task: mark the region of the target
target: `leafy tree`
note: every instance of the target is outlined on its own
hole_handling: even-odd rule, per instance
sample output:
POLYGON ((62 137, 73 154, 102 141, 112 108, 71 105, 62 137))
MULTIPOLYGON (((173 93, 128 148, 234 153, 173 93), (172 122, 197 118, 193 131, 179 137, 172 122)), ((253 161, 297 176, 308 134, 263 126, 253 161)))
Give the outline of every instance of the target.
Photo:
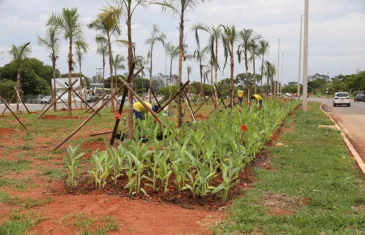
POLYGON ((9 102, 11 98, 14 98, 14 87, 18 84, 15 81, 6 79, 2 79, 0 82, 0 96, 9 102))
MULTIPOLYGON (((79 15, 76 8, 71 9, 63 8, 62 12, 59 16, 53 13, 46 25, 57 28, 63 32, 65 39, 69 41, 69 45, 68 64, 69 76, 68 84, 71 85, 72 81, 71 80, 71 74, 74 68, 73 67, 74 63, 73 56, 73 48, 74 44, 78 41, 83 41, 83 37, 82 26, 79 15)), ((71 118, 72 114, 71 90, 69 88, 68 95, 68 116, 71 118)))
POLYGON ((201 86, 200 91, 200 95, 203 96, 203 85, 205 82, 203 78, 203 70, 204 64, 203 66, 203 61, 207 59, 207 56, 209 52, 209 48, 207 47, 206 47, 202 49, 201 50, 199 45, 198 48, 194 53, 194 58, 199 62, 200 76, 200 84, 201 86))
MULTIPOLYGON (((266 67, 265 65, 265 69, 266 69, 264 73, 267 77, 269 82, 268 85, 268 86, 267 94, 268 96, 272 88, 273 90, 275 86, 273 79, 273 78, 276 74, 276 67, 271 63, 267 61, 265 61, 266 67)), ((272 91, 273 93, 275 92, 273 91, 272 91)))
MULTIPOLYGON (((38 44, 45 47, 50 50, 50 53, 49 58, 51 59, 52 65, 53 77, 54 81, 53 86, 52 100, 56 100, 56 62, 58 58, 59 46, 58 30, 54 27, 51 27, 47 29, 46 37, 44 38, 38 36, 38 44)), ((54 108, 53 106, 55 112, 57 109, 57 105, 55 101, 54 106, 54 108)), ((47 77, 42 77, 45 78, 47 77)))
POLYGON ((173 60, 177 58, 179 54, 179 48, 171 43, 167 43, 165 46, 165 51, 168 56, 170 60, 170 84, 168 85, 172 86, 172 70, 173 60))
MULTIPOLYGON (((185 23, 185 18, 186 10, 189 9, 193 9, 199 2, 203 2, 206 0, 163 0, 165 1, 155 3, 162 7, 162 11, 171 11, 173 15, 178 15, 180 19, 179 28, 179 61, 178 84, 178 88, 180 89, 182 81, 183 58, 185 57, 184 33, 185 23)), ((178 98, 178 120, 177 127, 180 128, 182 124, 182 106, 181 95, 179 95, 178 98)))
MULTIPOLYGON (((113 59, 112 48, 111 44, 112 44, 111 38, 113 34, 120 35, 121 31, 120 30, 120 21, 121 9, 118 8, 111 5, 109 5, 103 9, 102 8, 102 12, 98 14, 97 19, 88 25, 89 29, 94 29, 100 32, 106 36, 108 48, 110 72, 111 83, 111 87, 112 95, 114 95, 114 89, 113 66, 113 59)), ((114 112, 115 110, 115 106, 114 99, 112 99, 111 111, 114 112)))
MULTIPOLYGON (((157 25, 153 25, 153 29, 150 38, 147 39, 146 44, 148 44, 150 46, 148 54, 149 59, 150 63, 149 73, 150 77, 150 86, 152 90, 152 81, 153 63, 153 51, 154 45, 156 42, 160 42, 164 46, 166 38, 166 35, 162 32, 159 29, 157 25)), ((149 102, 151 102, 151 93, 149 90, 149 102)))
MULTIPOLYGON (((26 43, 17 47, 14 45, 12 45, 12 47, 9 53, 13 56, 13 60, 15 63, 17 70, 17 88, 19 92, 21 88, 20 78, 21 80, 21 74, 23 62, 28 56, 31 52, 31 50, 29 46, 31 42, 27 42, 29 43, 26 43)), ((19 105, 20 101, 18 95, 17 97, 17 112, 19 112, 19 105)))

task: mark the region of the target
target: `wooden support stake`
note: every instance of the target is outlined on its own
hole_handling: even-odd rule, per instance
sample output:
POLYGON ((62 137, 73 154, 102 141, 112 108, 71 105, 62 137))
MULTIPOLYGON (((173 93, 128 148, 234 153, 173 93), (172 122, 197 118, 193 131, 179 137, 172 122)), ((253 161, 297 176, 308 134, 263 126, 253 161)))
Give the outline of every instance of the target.
MULTIPOLYGON (((133 81, 138 74, 143 71, 144 67, 140 68, 134 75, 132 74, 134 70, 135 66, 135 63, 132 63, 132 66, 129 71, 130 74, 129 74, 127 82, 129 83, 133 81)), ((110 141, 110 145, 113 145, 115 140, 117 130, 119 125, 120 119, 116 119, 115 123, 111 137, 110 141)), ((122 114, 125 101, 126 98, 128 94, 128 88, 124 87, 124 90, 122 98, 120 103, 119 110, 118 110, 120 114, 122 114)))
POLYGON ((20 120, 10 108, 4 99, 0 96, 0 100, 4 103, 7 108, 16 119, 22 126, 23 128, 27 130, 27 129, 20 120))
POLYGON ((221 99, 222 104, 224 105, 225 109, 227 109, 226 104, 225 105, 224 100, 221 95, 221 94, 218 89, 216 85, 216 83, 214 83, 214 86, 220 99, 221 99))
POLYGON ((102 135, 109 134, 113 133, 111 132, 113 131, 108 131, 106 132, 96 133, 90 134, 90 137, 102 135))
MULTIPOLYGON (((68 89, 64 91, 57 99, 52 102, 53 103, 49 105, 49 107, 37 118, 39 119, 51 108, 54 104, 55 103, 67 92, 68 92, 68 89)), ((76 79, 71 85, 71 88, 77 81, 76 79)))
MULTIPOLYGON (((77 91, 76 93, 72 88, 72 90, 76 95, 77 96, 83 101, 81 102, 83 102, 91 109, 95 112, 95 110, 91 107, 90 106, 87 102, 88 101, 85 101, 78 93, 77 95, 77 91)), ((98 112, 99 118, 101 116, 98 112)))
POLYGON ((166 127, 166 124, 163 123, 156 114, 142 99, 123 79, 119 78, 118 78, 122 83, 128 90, 128 91, 132 93, 135 98, 140 102, 153 117, 165 127, 166 127))
MULTIPOLYGON (((102 110, 107 103, 111 101, 110 100, 113 98, 112 96, 107 100, 93 113, 82 123, 67 137, 62 141, 55 147, 51 150, 54 151, 56 150, 66 142, 73 136, 84 126, 101 110, 102 110)), ((119 92, 122 88, 119 88, 118 91, 119 92)))
MULTIPOLYGON (((202 107, 215 93, 214 90, 212 93, 200 106, 194 113, 194 116, 202 107)), ((219 89, 223 84, 223 83, 218 87, 219 89)))
POLYGON ((175 99, 178 94, 179 96, 179 93, 183 91, 185 88, 190 82, 191 81, 187 81, 180 89, 180 90, 167 101, 157 112, 157 113, 161 113, 159 112, 163 111, 163 109, 175 99))
POLYGON ((154 98, 157 103, 159 110, 161 107, 161 106, 155 94, 151 88, 149 88, 154 98))
MULTIPOLYGON (((10 106, 11 101, 15 96, 15 94, 14 94, 9 101, 9 104, 8 105, 10 106)), ((7 107, 3 110, 2 115, 3 115, 8 108, 7 107)))
MULTIPOLYGON (((103 100, 106 95, 107 95, 109 94, 104 94, 101 99, 100 99, 95 103, 93 103, 95 104, 91 106, 92 108, 96 106, 99 102, 103 100)), ((91 109, 90 108, 86 110, 85 113, 89 112, 91 109)))
POLYGON ((185 100, 186 103, 191 114, 193 120, 195 123, 196 119, 194 113, 193 114, 192 108, 191 106, 189 97, 187 95, 186 90, 184 90, 185 100))
POLYGON ((30 113, 30 112, 25 104, 21 98, 19 93, 16 87, 14 87, 14 88, 16 92, 16 94, 21 102, 27 111, 29 115, 30 113))

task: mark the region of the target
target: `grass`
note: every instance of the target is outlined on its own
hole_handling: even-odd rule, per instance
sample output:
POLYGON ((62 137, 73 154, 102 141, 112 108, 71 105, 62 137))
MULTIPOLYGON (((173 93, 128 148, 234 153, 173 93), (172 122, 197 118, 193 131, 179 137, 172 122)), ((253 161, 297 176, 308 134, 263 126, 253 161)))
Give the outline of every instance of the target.
POLYGON ((21 159, 21 160, 14 161, 8 160, 4 160, 0 159, 0 174, 4 174, 10 172, 18 172, 23 171, 28 169, 28 165, 30 162, 26 160, 21 159))
POLYGON ((27 189, 28 185, 29 187, 31 183, 32 185, 32 179, 28 178, 20 178, 14 179, 4 178, 0 178, 0 187, 4 187, 5 186, 18 189, 21 190, 27 189))
POLYGON ((349 155, 339 132, 335 130, 321 128, 317 126, 331 124, 327 117, 319 110, 319 105, 311 103, 309 112, 303 113, 300 109, 287 120, 283 133, 277 141, 285 145, 269 147, 267 151, 271 157, 272 170, 255 169, 257 181, 253 187, 247 190, 245 196, 235 201, 230 208, 229 216, 226 221, 215 228, 216 234, 343 234, 365 234, 365 206, 364 183, 354 161, 349 155), (279 216, 272 214, 278 208, 285 212, 290 212, 279 216), (288 203, 293 201, 293 207, 288 203))
POLYGON ((49 169, 51 170, 46 170, 43 174, 50 178, 50 179, 54 179, 59 180, 64 178, 65 176, 65 172, 60 169, 49 169))
POLYGON ((36 214, 32 213, 28 214, 15 213, 11 214, 10 218, 2 224, 0 226, 0 234, 3 235, 17 235, 24 234, 28 231, 27 230, 33 227, 41 221, 43 220, 43 218, 36 214))
POLYGON ((33 207, 43 206, 53 201, 52 199, 48 197, 46 198, 31 198, 27 197, 25 198, 13 197, 11 196, 7 193, 3 191, 0 191, 0 202, 1 204, 5 204, 16 205, 24 207, 26 209, 35 208, 33 207))

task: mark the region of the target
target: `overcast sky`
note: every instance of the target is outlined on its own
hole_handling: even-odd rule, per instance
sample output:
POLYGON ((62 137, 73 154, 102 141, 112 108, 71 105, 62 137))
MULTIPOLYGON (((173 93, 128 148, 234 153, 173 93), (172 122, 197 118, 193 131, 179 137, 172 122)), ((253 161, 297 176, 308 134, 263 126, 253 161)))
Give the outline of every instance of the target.
MULTIPOLYGON (((281 52, 284 52, 284 60, 283 77, 284 83, 298 80, 298 69, 300 18, 304 11, 304 0, 212 0, 199 6, 193 11, 188 11, 186 25, 188 52, 192 53, 196 48, 194 35, 190 30, 192 25, 199 22, 211 25, 235 25, 237 29, 250 28, 270 42, 270 51, 267 59, 277 65, 278 47, 278 38, 281 38, 281 52)), ((358 69, 365 70, 365 0, 310 0, 309 33, 309 74, 319 73, 334 76, 341 74, 354 74, 358 69)), ((50 64, 48 51, 37 44, 36 35, 44 37, 46 30, 46 22, 52 12, 60 13, 63 8, 78 8, 81 19, 84 26, 93 20, 107 2, 103 0, 64 0, 60 1, 52 0, 4 0, 0 5, 0 60, 0 66, 10 62, 11 58, 8 52, 12 44, 17 45, 30 41, 32 46, 32 56, 41 60, 46 64, 50 64)), ((150 34, 153 24, 157 24, 167 36, 170 42, 178 44, 178 19, 164 13, 156 6, 145 8, 139 8, 135 13, 133 21, 133 40, 136 44, 137 55, 147 56, 148 46, 144 44, 150 34)), ((96 32, 85 27, 84 36, 90 47, 83 66, 83 72, 86 76, 91 77, 96 74, 96 68, 102 67, 100 56, 96 54, 96 46, 94 42, 96 32)), ((154 52, 154 74, 165 72, 165 58, 164 51, 161 45, 156 45, 154 52)), ((67 73, 67 45, 63 37, 58 67, 62 73, 67 73)), ((192 78, 199 81, 199 72, 195 62, 185 62, 184 69, 189 63, 193 68, 192 78)), ((236 61, 235 68, 235 74, 244 72, 244 66, 236 61)), ((114 51, 127 57, 126 48, 115 47, 114 51)), ((219 73, 219 79, 229 77, 229 65, 223 73, 219 73)), ((121 39, 126 39, 126 28, 123 19, 121 39)), ((219 49, 221 68, 224 61, 222 44, 219 49)), ((178 61, 176 60, 173 67, 173 73, 177 74, 177 68, 178 61)), ((202 34, 202 43, 207 43, 207 37, 202 34)), ((182 79, 186 81, 186 76, 182 79)))

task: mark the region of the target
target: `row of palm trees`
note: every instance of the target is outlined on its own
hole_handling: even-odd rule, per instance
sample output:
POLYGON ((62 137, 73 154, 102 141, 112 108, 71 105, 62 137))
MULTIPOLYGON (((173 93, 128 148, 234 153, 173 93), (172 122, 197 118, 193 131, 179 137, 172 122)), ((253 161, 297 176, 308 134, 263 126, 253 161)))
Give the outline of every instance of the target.
MULTIPOLYGON (((210 72, 213 81, 213 71, 214 73, 214 83, 218 83, 218 73, 220 69, 218 58, 219 46, 223 45, 225 60, 223 70, 226 66, 230 58, 231 104, 233 104, 234 90, 234 69, 235 55, 237 54, 239 63, 244 58, 246 74, 246 84, 248 84, 248 72, 250 60, 255 74, 256 59, 261 56, 261 82, 265 71, 269 81, 273 76, 275 69, 273 65, 265 60, 265 56, 268 52, 269 46, 268 42, 264 40, 251 29, 247 29, 237 32, 235 26, 228 26, 220 25, 211 27, 201 24, 196 24, 192 29, 195 33, 197 49, 191 56, 186 51, 185 38, 185 16, 187 11, 197 7, 198 2, 203 4, 206 0, 164 0, 151 3, 160 6, 163 12, 169 12, 179 17, 179 44, 176 46, 171 43, 166 43, 166 36, 157 26, 153 26, 151 36, 145 41, 149 46, 148 54, 150 86, 152 86, 153 62, 153 53, 156 43, 162 44, 170 61, 170 86, 172 74, 172 64, 174 59, 178 57, 179 67, 177 86, 179 90, 182 80, 183 61, 187 59, 194 59, 199 62, 201 85, 205 76, 210 72), (201 32, 207 33, 209 37, 208 47, 201 47, 199 35, 201 32), (206 63, 207 58, 210 52, 210 60, 206 63)), ((97 52, 102 56, 103 74, 105 73, 106 60, 108 55, 112 96, 117 83, 115 78, 117 70, 124 69, 123 63, 126 59, 118 54, 113 57, 114 52, 113 48, 115 43, 123 45, 128 47, 128 83, 132 85, 131 80, 134 74, 134 70, 143 67, 145 63, 141 63, 141 58, 135 55, 136 50, 132 38, 132 30, 131 26, 134 12, 138 7, 147 7, 147 0, 115 0, 115 5, 107 5, 87 27, 94 30, 98 33, 95 39, 97 46, 97 52), (127 40, 121 40, 121 18, 125 19, 128 36, 127 40)), ((83 29, 77 9, 70 9, 64 8, 60 14, 53 13, 47 23, 48 28, 45 38, 38 37, 39 43, 49 49, 53 68, 55 72, 61 34, 68 43, 69 47, 68 59, 69 79, 71 85, 71 74, 75 65, 73 53, 75 53, 81 77, 82 71, 82 62, 88 46, 83 37, 83 29)), ((129 125, 128 135, 132 138, 133 128, 133 94, 129 93, 129 125)), ((181 97, 178 95, 178 129, 182 125, 181 105, 181 97)), ((71 89, 68 96, 69 116, 72 116, 71 89)), ((188 65, 187 70, 189 80, 192 69, 188 65)), ((112 98, 112 112, 116 108, 112 98)), ((217 97, 214 109, 218 108, 217 97)), ((152 95, 149 91, 149 101, 152 95)))

